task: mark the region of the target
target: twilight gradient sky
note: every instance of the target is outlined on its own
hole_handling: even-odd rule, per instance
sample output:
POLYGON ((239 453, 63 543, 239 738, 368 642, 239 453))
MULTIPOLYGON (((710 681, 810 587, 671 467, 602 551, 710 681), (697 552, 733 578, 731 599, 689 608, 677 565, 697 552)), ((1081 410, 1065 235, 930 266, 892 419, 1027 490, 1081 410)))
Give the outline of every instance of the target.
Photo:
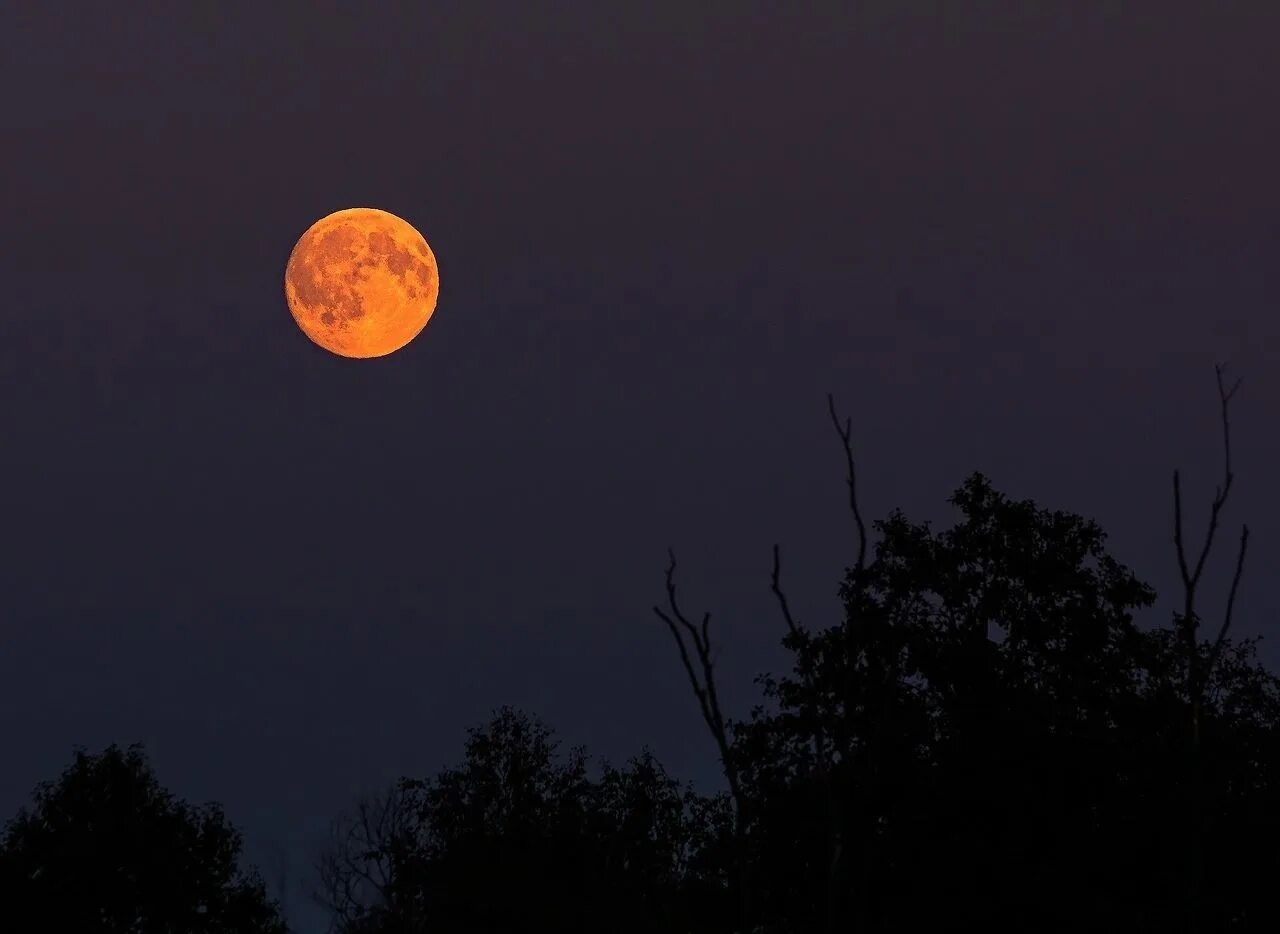
MULTIPOLYGON (((771 543, 781 541, 792 602, 811 625, 836 621, 835 586, 851 549, 840 456, 823 401, 829 390, 854 417, 865 512, 951 521, 945 498, 974 469, 1007 493, 1098 518, 1118 557, 1161 590, 1160 621, 1174 608, 1169 473, 1183 467, 1197 536, 1220 464, 1212 364, 1224 359, 1246 380, 1235 405, 1237 480, 1223 535, 1231 546, 1245 518, 1254 530, 1237 616, 1242 635, 1269 631, 1278 612, 1280 366, 1280 5, 1273 2, 760 2, 754 0, 415 3, 24 3, 0 11, 0 270, 0 381, 0 820, 69 762, 73 746, 145 741, 162 782, 184 798, 221 800, 269 877, 283 854, 291 866, 289 907, 306 922, 300 883, 328 822, 361 791, 458 761, 465 730, 505 702, 545 717, 566 740, 621 760, 648 742, 675 774, 713 784, 715 760, 666 632, 654 617, 668 543, 678 550, 688 606, 713 610, 727 706, 741 716, 757 696, 751 675, 784 663, 767 582, 771 543), (325 354, 298 331, 283 302, 282 271, 295 239, 318 216, 361 204, 401 214, 427 236, 441 264, 440 306, 419 339, 390 358, 358 362, 325 354)), ((1219 549, 1206 599, 1221 601, 1232 554, 1219 549)), ((1280 665, 1280 638, 1263 655, 1280 665)))

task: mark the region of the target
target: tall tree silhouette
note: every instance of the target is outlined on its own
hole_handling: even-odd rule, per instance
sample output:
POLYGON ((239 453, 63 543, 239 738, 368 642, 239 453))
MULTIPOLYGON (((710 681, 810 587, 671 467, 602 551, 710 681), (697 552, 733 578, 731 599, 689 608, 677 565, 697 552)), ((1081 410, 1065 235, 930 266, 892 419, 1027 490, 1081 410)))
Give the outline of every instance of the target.
MULTIPOLYGON (((844 878, 849 860, 845 815, 850 811, 852 787, 846 770, 837 766, 850 758, 851 735, 838 720, 836 729, 828 731, 821 724, 817 686, 810 653, 809 632, 797 624, 781 584, 781 548, 774 544, 771 587, 787 628, 784 644, 798 655, 796 672, 808 699, 806 709, 812 744, 813 791, 822 803, 821 821, 826 837, 823 869, 810 871, 821 878, 826 907, 822 913, 827 931, 843 930, 846 924, 843 896, 847 885, 844 878)), ((753 905, 751 843, 747 840, 748 814, 754 799, 746 793, 741 780, 740 756, 730 752, 736 727, 720 710, 709 627, 710 613, 706 612, 697 626, 681 611, 674 576, 677 561, 671 549, 666 576, 666 608, 656 606, 652 609, 670 631, 703 719, 713 737, 734 806, 734 858, 739 932, 753 929, 758 913, 753 905)), ((827 394, 829 416, 841 442, 845 463, 849 507, 856 531, 856 557, 846 574, 855 579, 866 570, 868 538, 858 499, 856 462, 853 451, 851 419, 840 420, 833 395, 827 394)), ((843 706, 849 707, 854 690, 855 666, 852 654, 843 658, 837 692, 843 706)), ((868 871, 871 855, 864 837, 860 837, 860 864, 868 871)), ((848 630, 857 624, 856 614, 848 611, 843 626, 848 630)), ((852 645, 852 638, 846 638, 843 644, 852 645)))
POLYGON ((97 934, 283 934, 286 928, 258 875, 239 868, 241 838, 216 805, 193 807, 175 798, 159 785, 139 745, 122 750, 113 745, 96 756, 80 751, 58 781, 42 783, 34 792, 34 803, 7 823, 0 845, 0 929, 19 931, 73 931, 97 934))
MULTIPOLYGON (((950 497, 961 521, 941 534, 896 512, 872 525, 878 537, 870 562, 856 489, 850 427, 827 405, 842 442, 858 548, 841 586, 842 620, 815 632, 795 620, 782 586, 780 550, 775 546, 771 587, 786 627, 782 642, 794 655, 790 674, 760 678, 766 698, 747 721, 732 722, 718 708, 706 620, 698 627, 679 612, 668 567, 668 611, 657 611, 673 634, 703 717, 715 738, 740 818, 734 836, 738 879, 750 881, 751 901, 739 906, 739 930, 897 930, 922 928, 1071 930, 1102 925, 1136 930, 1179 929, 1189 922, 1184 853, 1215 854, 1190 897, 1203 930, 1263 930, 1278 917, 1260 882, 1280 867, 1274 848, 1259 856, 1255 836, 1273 840, 1280 823, 1280 681, 1255 662, 1254 642, 1232 643, 1228 632, 1248 536, 1244 532, 1223 620, 1211 642, 1187 636, 1203 557, 1187 572, 1188 606, 1170 629, 1141 630, 1133 614, 1154 604, 1155 592, 1105 551, 1105 533, 1090 519, 1006 498, 976 472, 950 497), (1196 767, 1187 772, 1188 725, 1196 767)), ((1226 392, 1218 372, 1228 476, 1213 502, 1211 531, 1229 489, 1231 472, 1226 392)), ((1174 498, 1181 558, 1180 497, 1174 498)))
MULTIPOLYGON (((1139 929, 1180 924, 1185 914, 1179 854, 1185 852, 1185 806, 1175 778, 1181 773, 1189 689, 1179 632, 1138 629, 1132 614, 1154 602, 1154 592, 1104 551, 1104 533, 1090 520, 1006 499, 976 473, 951 497, 963 520, 940 535, 898 513, 874 525, 881 538, 865 571, 845 582, 846 617, 858 622, 786 640, 797 656, 792 674, 762 680, 769 705, 735 730, 732 754, 755 820, 747 827, 755 867, 757 923, 785 930, 790 923, 818 927, 834 902, 823 888, 832 835, 822 794, 830 774, 853 790, 838 832, 861 852, 838 905, 858 904, 862 930, 889 930, 939 923, 970 927, 1017 925, 1040 931, 1124 922, 1139 929), (853 659, 853 693, 846 693, 848 660, 853 659)), ((1280 682, 1253 661, 1253 643, 1235 645, 1226 637, 1198 649, 1206 671, 1201 715, 1206 764, 1202 785, 1208 821, 1203 846, 1219 860, 1204 910, 1214 930, 1275 914, 1259 891, 1234 892, 1232 879, 1259 878, 1260 864, 1280 870, 1276 856, 1257 857, 1247 841, 1254 829, 1276 830, 1275 797, 1280 786, 1280 682), (1251 829, 1231 820, 1253 813, 1251 829)))

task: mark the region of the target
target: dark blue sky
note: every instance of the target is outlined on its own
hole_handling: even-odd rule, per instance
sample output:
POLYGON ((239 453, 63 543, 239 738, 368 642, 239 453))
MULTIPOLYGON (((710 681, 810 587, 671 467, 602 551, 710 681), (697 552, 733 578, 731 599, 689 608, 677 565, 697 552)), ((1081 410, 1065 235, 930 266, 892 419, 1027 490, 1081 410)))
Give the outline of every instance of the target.
MULTIPOLYGON (((1231 546, 1245 518, 1254 531, 1236 616, 1242 635, 1269 631, 1278 609, 1280 344, 1280 5, 1266 1, 1205 3, 631 2, 575 2, 320 4, 9 4, 0 15, 0 265, 3 269, 0 432, 0 814, 8 816, 81 745, 145 741, 163 783, 185 798, 221 800, 269 876, 283 851, 299 883, 327 824, 358 792, 458 761, 465 730, 505 702, 545 717, 566 740, 621 760, 648 743, 676 774, 713 784, 715 760, 669 638, 649 607, 661 597, 666 545, 677 547, 688 606, 713 610, 727 707, 743 716, 757 695, 750 676, 784 663, 768 581, 771 543, 782 542, 791 600, 810 625, 835 621, 835 588, 851 544, 839 450, 824 409, 827 390, 852 414, 866 513, 951 521, 945 498, 974 469, 1009 494, 1092 516, 1111 532, 1114 553, 1162 591, 1157 622, 1175 606, 1169 471, 1184 468, 1192 528, 1198 536, 1220 464, 1212 363, 1224 359, 1246 380, 1235 405, 1237 478, 1222 540, 1231 546), (399 213, 427 236, 441 265, 440 305, 427 329, 402 352, 370 362, 329 356, 298 331, 283 302, 282 270, 296 238, 320 215, 361 204, 399 213)), ((1221 605, 1232 554, 1224 546, 1211 566, 1207 605, 1221 605)), ((1280 665, 1280 637, 1263 654, 1280 665)))

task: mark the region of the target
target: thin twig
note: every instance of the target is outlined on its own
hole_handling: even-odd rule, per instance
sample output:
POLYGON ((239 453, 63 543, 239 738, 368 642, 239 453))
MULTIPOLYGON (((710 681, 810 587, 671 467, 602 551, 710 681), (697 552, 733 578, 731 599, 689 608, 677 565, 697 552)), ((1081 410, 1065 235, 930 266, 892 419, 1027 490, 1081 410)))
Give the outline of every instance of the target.
POLYGON ((1208 660, 1204 674, 1204 680, 1207 684, 1218 658, 1232 621, 1233 609, 1240 579, 1242 574, 1249 536, 1249 526, 1243 525, 1242 530, 1235 569, 1229 593, 1223 620, 1208 660))
POLYGON ((734 805, 734 850, 740 901, 741 923, 745 926, 750 918, 751 889, 748 879, 748 866, 745 848, 745 800, 736 765, 731 756, 726 725, 720 706, 714 678, 714 664, 709 632, 710 612, 704 613, 700 626, 695 626, 679 608, 675 581, 676 559, 673 549, 669 549, 669 562, 666 574, 667 611, 655 605, 653 611, 667 626, 677 643, 682 662, 704 719, 717 745, 723 769, 734 805), (688 635, 697 656, 702 675, 700 682, 681 630, 688 635))
MULTIPOLYGON (((1173 476, 1174 508, 1174 539, 1179 569, 1184 588, 1184 602, 1182 624, 1188 655, 1188 686, 1193 703, 1199 699, 1199 692, 1207 681, 1217 657, 1216 649, 1211 655, 1206 668, 1200 672, 1198 662, 1198 626, 1194 606, 1197 589, 1218 528, 1220 515, 1229 495, 1234 479, 1232 464, 1230 436, 1229 403, 1243 382, 1239 377, 1228 391, 1223 384, 1224 365, 1219 364, 1214 366, 1219 399, 1223 438, 1224 473, 1222 483, 1215 488, 1206 535, 1193 570, 1189 569, 1186 557, 1182 523, 1182 507, 1179 471, 1175 470, 1173 476)), ((1246 527, 1242 535, 1242 543, 1228 606, 1228 615, 1223 622, 1216 645, 1220 646, 1230 624, 1230 613, 1243 564, 1248 532, 1246 527)))
MULTIPOLYGON (((840 439, 845 458, 849 505, 857 530, 858 541, 856 562, 850 575, 851 595, 842 626, 842 639, 844 650, 842 681, 843 722, 838 720, 833 742, 845 769, 831 797, 829 819, 833 829, 829 840, 827 930, 841 929, 843 921, 837 894, 840 887, 839 873, 846 847, 843 825, 852 806, 849 725, 854 704, 855 658, 853 650, 854 640, 855 608, 863 588, 867 557, 867 534, 857 497, 857 475, 852 443, 852 421, 848 416, 842 422, 837 412, 833 394, 827 393, 829 415, 840 439)), ((871 858, 871 839, 867 837, 862 840, 861 857, 865 865, 871 858)), ((870 761, 875 762, 878 752, 878 737, 872 740, 868 754, 870 761)), ((876 768, 872 766, 873 780, 876 768)))
POLYGON ((720 706, 714 678, 714 670, 709 633, 710 612, 704 613, 700 626, 696 626, 687 618, 679 607, 675 582, 676 559, 673 550, 669 549, 669 562, 666 574, 667 611, 655 605, 652 610, 667 626, 677 644, 681 660, 700 708, 701 713, 717 744, 731 793, 736 803, 740 806, 742 797, 736 768, 730 756, 726 728, 720 706), (700 682, 684 638, 680 635, 682 629, 687 633, 696 653, 703 677, 700 682))
POLYGON ((801 637, 801 632, 791 613, 787 599, 780 585, 780 550, 779 545, 775 543, 773 547, 773 564, 771 576, 771 588, 779 604, 785 622, 791 634, 797 637, 801 637))
POLYGON ((861 515, 857 498, 856 471, 852 448, 852 433, 851 418, 846 418, 843 425, 837 413, 833 395, 828 392, 827 397, 829 414, 843 445, 846 461, 846 482, 849 489, 849 502, 858 532, 858 550, 856 568, 860 573, 864 568, 866 560, 867 540, 866 529, 861 515))

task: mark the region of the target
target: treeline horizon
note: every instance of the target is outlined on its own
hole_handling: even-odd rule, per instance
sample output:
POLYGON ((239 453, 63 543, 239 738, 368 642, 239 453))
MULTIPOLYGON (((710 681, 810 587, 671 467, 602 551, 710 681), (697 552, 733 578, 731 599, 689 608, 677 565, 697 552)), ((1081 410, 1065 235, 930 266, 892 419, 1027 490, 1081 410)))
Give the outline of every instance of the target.
MULTIPOLYGON (((655 624, 667 631, 724 778, 724 791, 700 794, 643 747, 622 765, 589 758, 585 747, 561 748, 551 724, 508 706, 467 731, 461 762, 429 777, 408 777, 352 802, 317 858, 311 889, 334 934, 439 934, 525 931, 711 934, 828 934, 852 931, 1275 931, 1280 914, 1271 886, 1280 875, 1280 679, 1256 659, 1257 639, 1233 638, 1232 619, 1248 553, 1249 526, 1240 526, 1228 592, 1205 594, 1202 573, 1219 538, 1233 479, 1228 389, 1217 367, 1224 465, 1202 541, 1189 542, 1180 474, 1172 473, 1173 544, 1183 590, 1168 625, 1141 628, 1134 614, 1155 604, 1156 592, 1105 551, 1105 532, 1091 519, 1003 496, 982 473, 971 473, 949 499, 961 518, 940 533, 896 510, 868 524, 859 506, 852 426, 828 396, 828 412, 842 448, 856 553, 840 580, 841 618, 812 631, 791 613, 776 545, 770 584, 790 671, 757 677, 762 699, 741 719, 721 710, 711 618, 680 604, 675 553, 670 554, 655 624)), ((256 870, 241 864, 241 836, 216 804, 193 807, 160 786, 141 746, 111 746, 96 755, 79 749, 59 780, 43 783, 0 835, 0 906, 19 931, 46 929, 138 934, 283 934, 294 929, 256 870)))

